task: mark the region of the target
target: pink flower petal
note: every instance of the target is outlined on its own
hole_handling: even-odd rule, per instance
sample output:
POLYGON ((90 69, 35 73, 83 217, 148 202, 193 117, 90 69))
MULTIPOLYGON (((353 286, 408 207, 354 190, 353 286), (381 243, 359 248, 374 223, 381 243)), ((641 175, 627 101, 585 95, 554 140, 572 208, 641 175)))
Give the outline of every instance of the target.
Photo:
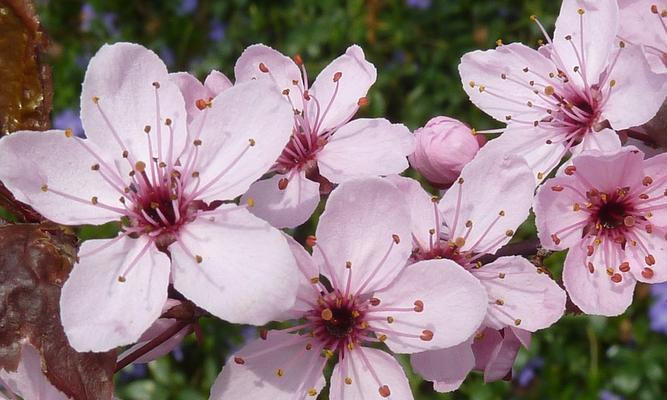
POLYGON ((411 215, 411 231, 413 240, 415 245, 423 249, 429 248, 429 241, 432 236, 429 231, 436 228, 436 213, 440 214, 440 211, 430 195, 425 191, 417 180, 396 175, 385 178, 396 186, 402 193, 409 208, 411 215))
POLYGON ((296 80, 303 90, 303 84, 301 72, 299 68, 290 58, 271 48, 262 44, 255 44, 246 48, 237 61, 234 68, 236 83, 246 82, 252 80, 265 80, 274 83, 277 87, 279 93, 286 89, 290 90, 290 98, 294 107, 298 110, 303 110, 303 101, 298 87, 292 83, 296 80), (262 72, 259 64, 263 64, 269 72, 262 72))
POLYGON ((600 191, 609 193, 615 191, 620 187, 629 186, 633 187, 639 184, 643 178, 642 173, 642 166, 644 157, 643 153, 633 148, 626 147, 621 150, 613 153, 609 153, 604 155, 598 152, 590 152, 572 159, 573 164, 577 170, 577 175, 600 191), (599 167, 603 162, 604 168, 599 167))
POLYGON ((204 84, 205 88, 215 97, 222 92, 234 86, 228 77, 222 73, 216 70, 212 70, 205 79, 204 84))
POLYGON ((327 359, 322 357, 311 338, 277 331, 270 331, 266 340, 258 339, 245 346, 229 360, 217 378, 211 390, 210 400, 249 399, 292 400, 296 398, 315 398, 326 384, 323 371, 327 359), (309 351, 306 347, 308 342, 314 346, 309 351))
POLYGON ((374 293, 373 297, 381 300, 378 310, 386 308, 403 308, 411 311, 376 311, 371 307, 369 315, 383 319, 371 323, 371 329, 380 327, 387 337, 385 342, 392 351, 399 353, 412 353, 449 347, 456 345, 468 339, 476 330, 486 315, 487 307, 487 296, 483 287, 477 279, 453 261, 444 259, 418 262, 406 268, 390 286, 374 293), (432 337, 425 341, 422 337, 425 331, 430 331, 432 337), (413 311, 418 303, 421 310, 413 311))
POLYGON ((198 159, 201 199, 208 202, 223 199, 232 199, 244 193, 250 185, 268 171, 278 157, 291 135, 293 120, 293 113, 288 104, 270 83, 254 81, 237 85, 223 92, 212 100, 212 106, 197 116, 192 125, 201 128, 199 138, 202 142, 199 151, 198 159))
POLYGON ((249 210, 255 215, 265 220, 277 228, 294 228, 306 222, 318 206, 320 199, 319 183, 314 182, 306 178, 304 171, 300 171, 292 176, 286 188, 280 190, 279 185, 281 180, 286 179, 285 175, 277 174, 270 178, 253 183, 241 200, 242 205, 251 199, 255 202, 249 210))
POLYGON ((594 266, 594 272, 590 274, 586 259, 586 250, 578 245, 570 248, 565 261, 563 272, 563 282, 571 300, 586 314, 613 316, 622 314, 632 302, 635 282, 631 275, 625 273, 623 281, 619 283, 612 282, 605 269, 607 264, 602 257, 603 251, 596 251, 591 260, 594 266))
POLYGON ((552 107, 547 101, 534 93, 533 87, 525 84, 529 79, 534 81, 537 87, 543 87, 551 84, 548 80, 549 74, 554 72, 554 66, 552 62, 537 51, 520 43, 511 43, 492 50, 483 51, 477 50, 464 55, 459 66, 459 71, 464 89, 474 104, 482 110, 496 119, 503 122, 508 122, 507 115, 519 117, 526 122, 543 119, 544 109, 552 107), (541 107, 530 107, 529 103, 541 107), (528 73, 531 78, 525 78, 528 73), (528 72, 523 71, 528 68, 528 72))
MULTIPOLYGON (((171 352, 192 330, 192 326, 187 326, 153 349, 135 360, 133 363, 147 363, 157 359, 171 352)), ((138 342, 118 356, 118 360, 121 360, 130 354, 139 349, 158 336, 179 322, 177 320, 168 318, 159 318, 150 326, 148 330, 144 332, 138 342)))
POLYGON ((496 154, 483 148, 472 162, 465 166, 460 177, 464 183, 456 183, 447 192, 439 203, 452 240, 459 238, 465 238, 464 250, 472 250, 477 253, 485 253, 492 254, 510 240, 514 231, 527 218, 534 189, 534 178, 526 162, 518 156, 496 154), (470 228, 466 227, 468 220, 472 224, 470 228))
MULTIPOLYGON (((82 87, 81 106, 81 119, 87 137, 112 159, 122 160, 123 150, 129 150, 129 160, 149 163, 149 157, 156 157, 159 149, 158 141, 161 141, 162 155, 159 159, 164 159, 169 147, 170 131, 165 124, 167 118, 172 121, 175 155, 182 149, 186 139, 186 130, 187 116, 183 98, 177 85, 171 81, 165 65, 155 53, 139 45, 128 43, 119 43, 111 45, 104 45, 91 60, 85 75, 82 87), (144 131, 146 126, 151 126, 152 154, 149 153, 148 136, 144 131), (156 99, 159 99, 159 116, 157 112, 156 99)), ((118 164, 125 168, 126 162, 118 164)))
MULTIPOLYGON (((310 90, 320 104, 322 119, 319 131, 325 131, 335 127, 350 119, 357 108, 360 98, 365 97, 369 89, 376 80, 377 74, 375 67, 370 62, 366 61, 362 48, 356 45, 349 46, 345 53, 334 60, 320 72, 310 90), (334 82, 334 77, 337 73, 341 73, 338 83, 334 82)), ((315 104, 311 101, 309 105, 315 113, 315 104)))
POLYGON ((471 273, 480 280, 487 292, 489 305, 484 325, 496 329, 501 329, 506 326, 516 326, 532 332, 549 327, 561 317, 565 311, 566 293, 546 273, 540 272, 534 265, 520 255, 500 258, 478 269, 472 269, 471 273))
POLYGON ((158 251, 155 246, 143 236, 137 239, 123 238, 115 240, 90 240, 83 243, 79 253, 80 260, 74 267, 63 287, 60 302, 62 324, 71 346, 78 351, 105 351, 137 341, 140 337, 160 315, 162 307, 167 298, 167 287, 169 283, 169 261, 166 255, 158 251))
MULTIPOLYGON (((642 45, 653 71, 657 73, 667 73, 667 65, 660 55, 660 52, 667 52, 667 32, 663 27, 659 15, 653 13, 651 9, 653 5, 661 4, 655 0, 618 0, 620 25, 618 35, 623 40, 635 45, 642 45)), ((663 0, 661 5, 662 9, 667 8, 663 0)))
POLYGON ((584 208, 584 198, 576 193, 584 195, 588 189, 579 180, 563 175, 546 181, 543 185, 539 187, 534 202, 534 209, 536 216, 536 223, 538 236, 543 247, 550 250, 560 250, 570 248, 581 241, 582 232, 590 214, 577 208, 575 203, 584 208))
POLYGON ((119 211, 124 209, 118 200, 119 194, 104 180, 99 172, 90 168, 99 162, 84 149, 83 144, 86 140, 73 137, 67 138, 64 132, 52 130, 44 132, 16 132, 0 141, 0 179, 4 184, 19 200, 32 206, 48 219, 65 225, 90 224, 98 224, 120 219, 121 214, 113 209, 103 208, 103 205, 118 207, 119 211), (93 197, 97 197, 98 205, 93 205, 93 197), (75 200, 64 196, 74 196, 81 200, 75 200))
POLYGON ((559 57, 568 69, 570 77, 583 87, 583 83, 579 75, 570 72, 574 66, 580 66, 582 72, 587 78, 588 86, 599 82, 600 75, 608 64, 612 49, 617 48, 617 42, 616 35, 618 31, 618 7, 615 1, 579 0, 563 0, 553 37, 554 45, 559 57), (574 47, 583 59, 583 66, 577 57, 574 47), (583 15, 578 14, 580 9, 584 11, 583 15), (567 35, 571 36, 571 40, 566 39, 567 35), (581 28, 583 23, 583 33, 581 28), (581 45, 583 40, 583 50, 581 45))
POLYGON ((434 382, 434 390, 441 392, 450 392, 458 389, 475 365, 475 358, 469 341, 465 341, 453 347, 443 349, 411 354, 411 363, 415 372, 421 375, 424 379, 434 382))
POLYGON ((320 264, 321 271, 329 278, 336 287, 344 288, 350 270, 352 293, 362 289, 365 293, 373 289, 379 289, 389 284, 403 269, 412 249, 410 233, 410 219, 407 206, 398 190, 394 185, 379 178, 371 178, 352 181, 342 184, 330 194, 325 210, 320 218, 316 233, 317 243, 313 254, 320 264), (349 270, 345 267, 348 260, 352 265, 349 270))
POLYGON ((188 117, 186 122, 191 123, 195 116, 202 111, 197 106, 197 100, 204 99, 208 99, 208 97, 216 97, 210 95, 202 83, 194 76, 186 72, 169 73, 170 80, 178 86, 182 94, 188 117))
POLYGON ((551 130, 532 127, 528 128, 520 126, 510 126, 499 137, 488 142, 480 151, 484 153, 495 153, 500 155, 511 154, 523 157, 528 164, 532 171, 536 184, 539 184, 560 162, 565 152, 565 146, 556 140, 548 141, 555 138, 551 130))
POLYGON ((477 361, 476 368, 484 371, 484 380, 486 383, 504 379, 512 370, 512 368, 522 344, 518 337, 514 333, 512 329, 505 329, 501 332, 487 327, 482 333, 480 339, 476 339, 473 344, 473 350, 477 361))
POLYGON ((607 128, 597 132, 591 132, 585 135, 581 143, 575 146, 573 146, 571 150, 573 154, 579 154, 586 151, 595 150, 603 152, 614 151, 621 148, 621 141, 616 131, 607 128))
MULTIPOLYGON (((26 400, 67 400, 70 398, 54 387, 47 379, 42 369, 41 362, 41 357, 38 351, 28 342, 24 342, 21 346, 21 358, 17 370, 12 373, 0 368, 0 388, 6 385, 6 389, 26 400)), ((0 398, 4 398, 1 391, 0 398)))
POLYGON ((234 323, 263 324, 273 319, 293 306, 299 277, 295 261, 282 234, 277 230, 240 207, 228 206, 221 209, 212 222, 209 218, 199 218, 182 228, 180 241, 170 246, 173 264, 172 273, 175 288, 195 303, 218 317, 234 323))
POLYGON ((614 80, 616 84, 611 90, 611 94, 604 107, 602 117, 608 119, 614 129, 626 129, 646 123, 653 118, 665 100, 667 89, 667 74, 659 74, 653 73, 639 46, 627 46, 621 49, 621 53, 608 79, 609 81, 614 80))
POLYGON ((318 164, 320 173, 332 182, 339 183, 361 177, 397 174, 408 168, 407 156, 414 151, 414 139, 408 129, 403 124, 392 124, 386 119, 356 119, 346 124, 336 131, 324 148, 317 156, 318 164))
POLYGON ((346 353, 346 357, 335 366, 331 377, 330 394, 330 400, 362 400, 379 399, 409 400, 413 399, 408 380, 400 364, 389 354, 381 350, 364 347, 346 353))

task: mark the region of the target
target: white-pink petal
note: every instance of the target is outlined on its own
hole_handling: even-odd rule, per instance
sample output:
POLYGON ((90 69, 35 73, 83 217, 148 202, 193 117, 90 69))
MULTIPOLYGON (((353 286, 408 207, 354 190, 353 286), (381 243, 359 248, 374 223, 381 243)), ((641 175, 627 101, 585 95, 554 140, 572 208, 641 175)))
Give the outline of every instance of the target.
POLYGON ((524 258, 519 256, 509 256, 500 258, 478 269, 472 269, 471 273, 478 278, 486 290, 489 304, 488 311, 483 325, 496 329, 501 329, 507 326, 516 326, 532 332, 549 327, 561 317, 565 310, 566 295, 564 290, 559 287, 557 283, 541 270, 537 269, 534 265, 524 258))
POLYGON ((187 115, 184 101, 178 86, 170 78, 165 65, 155 53, 139 45, 130 43, 117 43, 110 45, 104 45, 91 59, 82 84, 81 107, 81 119, 86 135, 90 141, 96 144, 109 158, 123 161, 122 166, 127 166, 121 155, 125 149, 129 151, 129 158, 132 162, 143 161, 148 165, 150 158, 158 155, 158 150, 162 150, 160 159, 165 159, 169 149, 170 131, 165 124, 167 119, 171 120, 174 153, 178 154, 185 143, 187 132, 187 115), (148 136, 144 131, 146 126, 151 126, 152 155, 149 151, 148 136))
POLYGON ((330 400, 409 400, 413 399, 408 380, 401 366, 393 356, 381 350, 364 347, 346 353, 346 357, 335 366, 331 377, 330 394, 330 400))
POLYGON ((251 400, 289 400, 311 398, 315 398, 326 384, 323 374, 326 358, 322 357, 312 338, 278 331, 270 331, 266 340, 260 339, 251 342, 230 358, 217 378, 211 389, 210 400, 244 399, 251 400), (310 349, 306 349, 309 343, 314 346, 310 349))
POLYGON ((430 239, 437 240, 435 236, 431 234, 431 230, 437 229, 437 220, 442 218, 439 215, 440 211, 433 199, 422 187, 418 180, 395 175, 385 178, 396 186, 402 193, 408 206, 411 216, 411 231, 413 244, 421 249, 425 249, 429 248, 430 239))
POLYGON ((159 316, 167 297, 167 287, 169 283, 169 259, 165 254, 160 252, 144 235, 136 239, 125 237, 117 239, 90 240, 83 243, 79 252, 79 262, 75 264, 63 287, 60 300, 60 311, 63 327, 71 346, 78 351, 106 351, 116 347, 136 342, 139 338, 159 316))
POLYGON ((465 166, 458 181, 444 196, 439 204, 446 222, 450 240, 465 238, 465 243, 461 249, 482 253, 492 254, 510 240, 514 232, 527 217, 531 206, 535 181, 530 169, 523 158, 513 155, 505 155, 482 148, 474 160, 465 166))
POLYGON ((387 175, 402 173, 408 167, 407 156, 414 151, 414 138, 407 128, 401 124, 393 124, 384 119, 377 118, 375 119, 356 119, 346 124, 337 130, 317 156, 319 172, 331 182, 338 183, 362 177, 387 175))
POLYGON ((410 219, 409 212, 401 194, 395 186, 379 177, 345 182, 332 192, 327 202, 326 208, 320 218, 316 233, 317 245, 314 249, 314 253, 321 270, 336 288, 343 289, 351 272, 350 286, 353 293, 359 290, 365 292, 387 286, 403 269, 412 249, 410 233, 410 219), (351 268, 346 268, 347 261, 351 263, 351 268))
POLYGON ((223 206, 218 213, 207 218, 199 218, 182 228, 179 241, 169 247, 173 261, 172 275, 175 288, 194 303, 218 317, 234 323, 243 323, 261 325, 276 318, 294 305, 299 276, 294 258, 283 235, 267 223, 252 215, 244 208, 233 206, 223 206))
POLYGON ((241 200, 242 204, 247 203, 250 198, 254 205, 249 209, 251 213, 265 220, 275 227, 280 228, 294 228, 306 222, 318 206, 320 199, 319 183, 314 182, 306 178, 304 171, 298 171, 291 176, 285 189, 280 189, 279 184, 282 179, 288 179, 285 175, 277 174, 270 178, 253 183, 241 200))
POLYGON ((425 379, 434 383, 434 390, 441 392, 450 392, 458 389, 475 365, 475 358, 471 346, 471 341, 466 341, 455 346, 448 348, 417 353, 411 355, 411 363, 415 371, 425 379))
MULTIPOLYGON (((102 178, 101 172, 92 170, 92 166, 99 163, 84 147, 84 143, 91 144, 84 139, 65 136, 65 132, 53 130, 44 132, 16 132, 0 140, 0 179, 4 184, 19 200, 32 206, 48 219, 65 225, 90 224, 99 224, 120 219, 123 206, 118 200, 121 194, 102 178), (93 205, 93 196, 98 203, 93 205), (73 201, 72 196, 78 199, 73 201)), ((110 175, 114 173, 105 168, 103 172, 110 175)))
MULTIPOLYGON (((0 389, 6 385, 6 389, 26 400, 67 400, 70 398, 52 385, 45 376, 42 366, 40 353, 28 342, 21 343, 21 357, 16 371, 11 372, 4 369, 0 369, 0 389)), ((2 391, 0 391, 0 398, 4 399, 2 391)), ((15 399, 12 395, 11 399, 15 399)))
MULTIPOLYGON (((246 192, 250 185, 268 171, 278 157, 291 135, 293 120, 293 113, 290 107, 270 83, 259 81, 254 81, 236 85, 223 92, 212 100, 212 105, 196 117, 191 126, 202 127, 192 135, 193 140, 200 139, 198 159, 195 169, 199 174, 200 181, 198 198, 208 202, 221 199, 230 200, 246 192)), ((195 151, 194 145, 188 144, 191 151, 195 151)))
POLYGON ((378 333, 386 334, 387 338, 385 342, 391 350, 397 353, 412 353, 454 346, 468 339, 478 328, 487 312, 487 295, 484 288, 476 278, 453 261, 444 259, 422 261, 408 266, 390 286, 374 293, 373 297, 381 300, 376 310, 372 306, 367 315, 380 318, 370 323, 371 329, 380 328, 378 333), (396 308, 410 311, 395 311, 396 308))

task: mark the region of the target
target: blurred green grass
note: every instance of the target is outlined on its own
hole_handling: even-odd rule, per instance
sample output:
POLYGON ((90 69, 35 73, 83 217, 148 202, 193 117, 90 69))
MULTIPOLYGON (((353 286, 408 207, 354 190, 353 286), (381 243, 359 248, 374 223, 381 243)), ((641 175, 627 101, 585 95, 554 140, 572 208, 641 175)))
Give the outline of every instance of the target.
MULTIPOLYGON (((209 69, 218 69, 233 78, 233 63, 247 45, 262 42, 288 55, 302 54, 311 78, 350 44, 359 44, 378 69, 378 80, 369 93, 370 105, 362 111, 361 116, 385 117, 415 129, 437 114, 453 116, 481 129, 500 126, 469 103, 461 87, 457 70, 460 57, 469 50, 493 48, 498 38, 507 43, 518 41, 534 45, 539 37, 537 29, 528 18, 536 13, 547 27, 553 26, 560 2, 545 0, 467 0, 416 1, 388 0, 254 1, 250 0, 200 1, 101 1, 40 0, 38 4, 40 16, 52 41, 48 56, 53 66, 55 91, 54 116, 71 109, 78 113, 81 84, 87 61, 102 44, 123 41, 140 43, 162 55, 172 71, 190 71, 203 78, 209 69), (427 8, 414 7, 415 3, 431 3, 427 8), (196 8, 188 10, 188 4, 196 3, 196 8)), ((566 398, 597 399, 606 390, 631 399, 661 399, 666 392, 667 342, 664 336, 649 330, 647 311, 650 302, 647 287, 638 287, 634 304, 623 316, 615 318, 567 316, 550 329, 535 334, 531 349, 520 354, 515 370, 515 378, 529 360, 539 357, 545 362, 525 388, 516 381, 484 384, 480 374, 471 374, 458 392, 444 395, 433 393, 430 384, 409 373, 417 399, 555 399, 566 398)), ((118 377, 118 397, 128 400, 153 399, 195 400, 207 398, 209 389, 229 352, 241 343, 248 330, 217 320, 204 320, 203 324, 204 340, 199 346, 191 337, 184 342, 181 354, 171 355, 149 364, 146 372, 140 368, 118 377)), ((84 226, 79 232, 85 239, 113 234, 114 226, 100 230, 84 226)), ((563 253, 549 258, 549 266, 559 274, 563 253)), ((295 235, 302 238, 314 230, 312 222, 295 235)), ((529 223, 521 232, 525 237, 535 231, 529 223)), ((410 363, 402 358, 408 372, 410 363)))

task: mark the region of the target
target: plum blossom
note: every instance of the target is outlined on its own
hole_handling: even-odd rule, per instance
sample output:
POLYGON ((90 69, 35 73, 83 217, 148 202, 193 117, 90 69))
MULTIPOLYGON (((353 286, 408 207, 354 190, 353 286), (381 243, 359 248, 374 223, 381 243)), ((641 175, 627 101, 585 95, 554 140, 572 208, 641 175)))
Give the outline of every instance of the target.
POLYGON ((544 247, 551 250, 569 249, 563 268, 563 281, 572 301, 585 313, 610 316, 622 314, 631 303, 636 282, 657 283, 667 280, 667 269, 663 267, 667 259, 667 167, 667 154, 662 154, 645 160, 642 152, 631 146, 609 153, 589 152, 573 158, 572 165, 565 168, 563 174, 547 181, 537 193, 534 206, 539 239, 544 247))
POLYGON ((251 212, 278 227, 295 227, 305 222, 312 214, 320 201, 320 191, 327 194, 334 184, 357 178, 401 173, 408 167, 407 156, 414 150, 414 141, 408 129, 403 124, 393 124, 382 118, 351 120, 359 109, 368 102, 365 94, 376 79, 376 68, 366 60, 362 49, 355 45, 349 47, 345 53, 330 63, 317 77, 313 85, 309 86, 306 69, 300 55, 293 60, 266 46, 259 44, 248 47, 237 61, 235 68, 236 81, 263 80, 272 81, 289 102, 294 110, 294 121, 291 139, 271 169, 276 175, 253 184, 246 195, 255 199, 256 203, 251 212))
POLYGON ((486 141, 483 135, 476 135, 474 130, 456 119, 442 116, 431 118, 424 127, 418 129, 414 132, 416 144, 415 150, 409 157, 410 164, 431 183, 443 189, 448 187, 457 179, 465 165, 473 159, 481 147, 486 141))
POLYGON ((26 341, 21 344, 21 357, 16 371, 9 371, 4 369, 0 369, 0 399, 4 399, 2 389, 9 391, 10 399, 15 399, 15 395, 25 399, 46 400, 68 400, 70 398, 51 384, 42 370, 41 356, 37 349, 26 341))
POLYGON ((494 118, 507 124, 506 128, 488 132, 504 132, 500 137, 490 142, 485 147, 503 154, 517 154, 525 157, 539 182, 548 175, 568 152, 579 152, 586 149, 615 149, 620 147, 620 141, 615 131, 643 124, 654 116, 663 102, 667 91, 667 76, 653 73, 639 46, 631 46, 617 38, 619 21, 618 7, 615 1, 564 0, 557 20, 553 41, 548 35, 537 18, 531 17, 544 33, 548 44, 536 51, 519 43, 501 45, 494 50, 472 52, 463 56, 459 69, 464 88, 473 103, 494 118))
POLYGON ((667 73, 667 1, 663 0, 618 0, 619 12, 619 28, 618 37, 625 42, 637 45, 641 45, 648 60, 652 70, 657 73, 667 73))
POLYGON ((268 170, 289 138, 292 121, 291 110, 268 83, 252 82, 235 86, 211 100, 211 104, 187 127, 185 104, 177 86, 171 80, 164 63, 152 52, 136 44, 121 43, 103 46, 91 60, 82 87, 81 116, 87 139, 74 138, 71 131, 17 132, 0 140, 0 179, 20 201, 29 204, 47 218, 63 225, 98 224, 119 220, 120 233, 113 239, 87 240, 80 246, 78 260, 63 287, 60 302, 62 324, 71 344, 77 351, 102 351, 136 341, 161 314, 169 285, 199 306, 217 316, 235 323, 263 324, 293 305, 297 285, 295 261, 282 234, 247 211, 249 204, 241 206, 229 202, 246 191, 250 184, 268 170))
POLYGON ((519 225, 527 218, 534 188, 534 179, 526 162, 518 156, 506 156, 499 160, 496 154, 481 151, 473 161, 464 167, 460 177, 439 202, 424 191, 418 182, 407 178, 391 177, 392 181, 401 189, 411 210, 411 229, 413 244, 411 262, 443 258, 455 261, 461 269, 467 271, 485 287, 489 304, 484 322, 470 340, 452 348, 413 354, 411 360, 415 370, 434 383, 434 388, 439 391, 456 390, 471 370, 476 368, 484 371, 486 382, 504 378, 510 370, 521 344, 528 345, 531 332, 549 327, 561 317, 565 309, 566 294, 541 268, 537 268, 527 260, 519 256, 500 257, 486 265, 482 263, 484 256, 493 254, 511 239, 519 225))
POLYGON ((410 214, 398 190, 389 182, 379 178, 367 178, 344 183, 332 192, 317 228, 317 243, 311 256, 298 243, 290 241, 301 271, 301 282, 296 304, 284 318, 300 321, 293 327, 278 331, 264 331, 259 339, 242 348, 223 369, 211 390, 211 399, 243 398, 284 400, 317 396, 325 384, 323 370, 328 360, 334 358, 338 361, 331 377, 329 394, 332 400, 371 399, 413 399, 407 379, 400 365, 392 355, 367 345, 384 342, 392 352, 411 353, 457 345, 475 332, 485 315, 487 298, 482 285, 468 273, 449 260, 427 260, 405 267, 412 248, 409 239, 410 214))

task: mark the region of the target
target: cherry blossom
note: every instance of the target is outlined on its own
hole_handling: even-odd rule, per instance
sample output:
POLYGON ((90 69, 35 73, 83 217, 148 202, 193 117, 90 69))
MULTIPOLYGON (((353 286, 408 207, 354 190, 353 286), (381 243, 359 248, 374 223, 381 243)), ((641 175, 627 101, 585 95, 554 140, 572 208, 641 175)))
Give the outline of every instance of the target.
POLYGON ((402 191, 411 211, 413 247, 411 262, 443 258, 452 260, 475 277, 486 289, 489 304, 484 322, 470 340, 452 348, 414 354, 411 359, 415 370, 434 383, 434 388, 439 391, 456 390, 476 364, 485 371, 485 379, 489 381, 503 378, 509 370, 519 347, 503 339, 508 327, 525 332, 520 334, 523 338, 531 332, 549 327, 561 317, 565 309, 566 294, 545 272, 520 256, 504 256, 486 264, 482 263, 484 256, 493 254, 511 239, 519 225, 528 217, 535 182, 526 161, 517 156, 506 156, 499 160, 497 154, 481 151, 475 159, 465 166, 458 181, 450 188, 439 202, 427 194, 418 182, 407 178, 395 177, 390 178, 402 191), (487 350, 475 343, 493 334, 500 339, 490 341, 487 350), (498 370, 505 371, 499 376, 498 370), (480 347, 474 354, 475 347, 480 347))
POLYGON ((618 7, 615 1, 564 0, 557 20, 553 41, 537 18, 531 17, 543 32, 548 43, 537 51, 519 43, 501 45, 494 50, 472 52, 463 56, 459 69, 464 88, 473 103, 494 118, 507 124, 506 128, 487 132, 505 132, 485 146, 501 154, 518 154, 525 157, 539 182, 557 166, 562 157, 572 151, 577 152, 587 149, 615 149, 620 147, 620 141, 615 131, 643 124, 654 116, 663 102, 667 91, 667 76, 653 73, 639 46, 631 46, 617 38, 619 21, 618 7))
POLYGON ((657 73, 667 73, 667 1, 663 0, 618 0, 619 12, 619 28, 618 37, 625 42, 638 45, 642 45, 645 54, 653 71, 657 73))
POLYGON ((292 121, 292 111, 268 83, 253 82, 237 85, 214 98, 187 130, 185 103, 178 88, 170 79, 164 64, 154 53, 136 44, 122 43, 102 47, 91 60, 84 79, 81 106, 82 122, 88 139, 73 138, 71 131, 17 132, 0 140, 0 179, 17 197, 51 220, 64 225, 99 224, 118 220, 121 232, 116 238, 87 240, 80 247, 78 260, 63 288, 60 304, 62 322, 70 343, 77 351, 102 351, 136 341, 159 316, 166 301, 168 284, 213 315, 237 323, 263 324, 293 305, 297 283, 295 261, 281 233, 248 212, 248 205, 238 206, 230 201, 239 196, 270 167, 289 138, 292 121))
POLYGON ((486 141, 483 135, 476 135, 475 131, 461 122, 449 117, 439 116, 428 121, 424 127, 417 129, 414 133, 416 141, 415 151, 409 157, 410 165, 421 173, 430 183, 442 188, 446 188, 456 181, 464 166, 473 159, 481 147, 486 141))
POLYGON ((305 65, 299 55, 293 60, 266 46, 259 44, 246 49, 236 63, 235 72, 237 83, 252 80, 266 80, 274 83, 294 109, 294 121, 291 139, 272 167, 273 176, 253 184, 246 196, 255 198, 255 207, 250 211, 278 227, 294 227, 304 223, 312 214, 320 201, 320 191, 328 193, 333 185, 357 178, 401 173, 408 167, 407 156, 414 150, 414 141, 408 129, 403 124, 393 124, 382 118, 352 120, 359 108, 367 103, 366 93, 376 79, 376 68, 367 61, 361 47, 354 45, 349 47, 345 53, 330 63, 317 77, 313 85, 309 86, 305 65))
POLYGON ((211 399, 239 398, 280 400, 317 396, 326 383, 322 371, 330 358, 338 359, 331 378, 329 394, 332 400, 350 399, 413 399, 407 379, 400 365, 392 355, 367 345, 384 342, 395 353, 411 353, 454 346, 467 339, 477 328, 485 315, 487 298, 482 285, 470 274, 449 260, 427 260, 405 267, 412 248, 409 239, 410 214, 397 188, 380 178, 368 178, 344 183, 334 190, 320 219, 317 231, 317 243, 311 256, 298 243, 291 241, 301 272, 301 282, 296 304, 284 318, 300 321, 293 327, 278 331, 263 331, 261 338, 240 349, 223 369, 211 391, 211 399))
POLYGON ((547 181, 537 194, 534 207, 539 238, 545 248, 553 250, 569 249, 563 268, 563 281, 572 301, 585 313, 611 316, 623 313, 631 303, 636 282, 658 283, 667 280, 667 271, 663 266, 667 259, 667 196, 667 156, 662 154, 646 160, 642 152, 631 146, 611 153, 589 152, 574 158, 571 166, 566 167, 561 175, 547 181))

